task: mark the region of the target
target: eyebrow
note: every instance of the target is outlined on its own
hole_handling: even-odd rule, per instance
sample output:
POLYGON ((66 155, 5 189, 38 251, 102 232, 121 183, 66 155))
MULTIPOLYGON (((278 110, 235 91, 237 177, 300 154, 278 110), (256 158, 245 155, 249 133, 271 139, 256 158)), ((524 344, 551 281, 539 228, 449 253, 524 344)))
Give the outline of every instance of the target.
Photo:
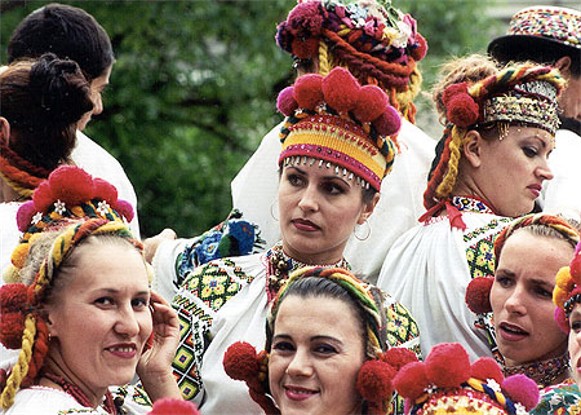
MULTIPOLYGON (((109 293, 110 294, 119 294, 122 290, 114 288, 100 288, 94 291, 109 293)), ((147 290, 143 290, 136 293, 135 295, 140 295, 138 296, 145 295, 149 295, 151 291, 147 290)))
MULTIPOLYGON (((323 179, 328 180, 338 180, 350 185, 349 181, 344 179, 343 176, 341 176, 334 174, 328 174, 330 175, 325 175, 324 174, 323 179)), ((290 168, 294 169, 300 173, 306 176, 309 174, 307 172, 295 166, 291 166, 287 167, 290 168)), ((344 168, 340 167, 338 168, 342 169, 344 168)), ((352 173, 349 171, 348 169, 349 173, 352 173)))
MULTIPOLYGON (((323 340, 328 341, 342 345, 343 343, 342 341, 337 338, 332 336, 321 335, 317 335, 309 338, 310 341, 319 341, 323 340)), ((284 333, 282 333, 274 336, 273 335, 273 340, 276 339, 281 339, 292 340, 292 336, 289 335, 284 333)))

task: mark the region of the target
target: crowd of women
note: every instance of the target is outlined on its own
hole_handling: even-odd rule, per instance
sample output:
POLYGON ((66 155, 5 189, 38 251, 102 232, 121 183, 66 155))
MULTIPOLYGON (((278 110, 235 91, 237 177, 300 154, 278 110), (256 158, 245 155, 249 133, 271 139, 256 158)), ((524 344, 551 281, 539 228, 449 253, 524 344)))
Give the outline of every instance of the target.
POLYGON ((507 35, 491 41, 488 56, 473 55, 454 59, 443 67, 432 96, 443 125, 442 137, 435 141, 414 125, 421 80, 418 64, 428 52, 428 41, 419 33, 415 19, 383 1, 302 0, 276 28, 276 45, 293 56, 297 80, 279 93, 276 106, 285 119, 270 132, 232 183, 233 211, 223 223, 196 238, 177 238, 170 230, 140 242, 133 187, 115 159, 80 131, 103 109, 101 96, 116 60, 106 31, 84 10, 60 4, 46 5, 22 20, 9 42, 9 64, 0 70, 0 233, 3 279, 0 289, 0 413, 5 414, 312 414, 581 414, 581 201, 576 185, 581 174, 576 155, 581 153, 581 11, 545 6, 527 8, 513 15, 507 35))

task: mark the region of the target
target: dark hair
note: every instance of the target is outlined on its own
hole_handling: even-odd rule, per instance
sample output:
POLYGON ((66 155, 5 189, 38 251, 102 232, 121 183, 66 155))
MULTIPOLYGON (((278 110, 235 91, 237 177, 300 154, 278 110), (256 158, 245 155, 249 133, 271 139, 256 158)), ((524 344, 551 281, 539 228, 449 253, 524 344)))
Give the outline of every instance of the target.
POLYGON ((82 9, 56 3, 52 3, 33 12, 23 19, 14 31, 8 43, 8 63, 23 58, 37 58, 48 52, 54 53, 59 57, 73 60, 78 63, 90 83, 101 75, 114 63, 114 55, 110 39, 103 27, 89 14, 82 9))
POLYGON ((19 61, 9 66, 0 76, 0 115, 8 120, 11 130, 8 147, 21 157, 34 165, 51 170, 68 160, 76 142, 76 125, 85 113, 93 109, 90 86, 75 61, 59 59, 53 54, 45 54, 36 61, 19 61))

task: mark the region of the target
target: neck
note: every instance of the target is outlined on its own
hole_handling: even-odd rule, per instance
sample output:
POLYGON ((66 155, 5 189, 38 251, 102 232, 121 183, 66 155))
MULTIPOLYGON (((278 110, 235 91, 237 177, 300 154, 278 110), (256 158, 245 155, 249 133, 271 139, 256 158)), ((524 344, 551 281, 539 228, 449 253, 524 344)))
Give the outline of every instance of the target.
POLYGON ((526 375, 532 379, 541 387, 545 387, 561 383, 571 376, 569 368, 569 354, 566 352, 559 356, 522 364, 506 359, 502 364, 505 376, 517 374, 522 374, 526 375))
POLYGON ((13 188, 9 186, 7 182, 4 180, 0 180, 0 203, 5 203, 22 200, 22 198, 13 188))
POLYGON ((451 196, 465 196, 470 197, 481 200, 483 202, 494 212, 498 212, 498 211, 473 179, 469 178, 460 177, 460 174, 455 185, 451 196))
POLYGON ((285 255, 291 258, 292 260, 300 262, 305 265, 314 266, 318 265, 323 266, 336 264, 343 260, 343 255, 332 255, 332 253, 312 254, 307 254, 295 251, 282 241, 282 249, 285 255))

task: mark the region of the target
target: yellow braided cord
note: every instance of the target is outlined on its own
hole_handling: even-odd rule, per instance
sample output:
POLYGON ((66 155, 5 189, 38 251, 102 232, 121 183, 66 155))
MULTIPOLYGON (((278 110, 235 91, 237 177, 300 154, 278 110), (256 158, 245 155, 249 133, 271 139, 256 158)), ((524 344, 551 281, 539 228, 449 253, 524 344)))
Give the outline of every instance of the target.
POLYGON ((28 314, 24 323, 25 327, 23 331, 22 342, 22 348, 19 354, 18 360, 7 379, 5 388, 3 390, 0 396, 0 405, 5 411, 13 404, 15 396, 28 372, 32 355, 32 351, 36 334, 36 320, 34 316, 30 314, 28 314))
POLYGON ((458 167, 461 156, 461 147, 466 134, 466 130, 453 125, 452 133, 452 139, 449 145, 450 153, 446 174, 436 189, 436 197, 440 199, 446 198, 451 194, 456 182, 458 173, 458 167))
POLYGON ((330 58, 328 51, 328 46, 324 40, 319 40, 319 73, 324 76, 328 75, 331 69, 331 65, 330 58))
POLYGON ((17 183, 11 180, 5 175, 1 172, 0 173, 0 178, 4 180, 13 190, 17 192, 19 196, 22 196, 27 198, 31 198, 34 191, 34 189, 29 189, 21 186, 17 183))
MULTIPOLYGON (((467 383, 476 391, 488 394, 484 389, 482 381, 474 378, 468 378, 467 383)), ((495 399, 498 403, 504 407, 506 407, 506 402, 507 404, 506 398, 503 393, 495 391, 493 399, 495 399)))

